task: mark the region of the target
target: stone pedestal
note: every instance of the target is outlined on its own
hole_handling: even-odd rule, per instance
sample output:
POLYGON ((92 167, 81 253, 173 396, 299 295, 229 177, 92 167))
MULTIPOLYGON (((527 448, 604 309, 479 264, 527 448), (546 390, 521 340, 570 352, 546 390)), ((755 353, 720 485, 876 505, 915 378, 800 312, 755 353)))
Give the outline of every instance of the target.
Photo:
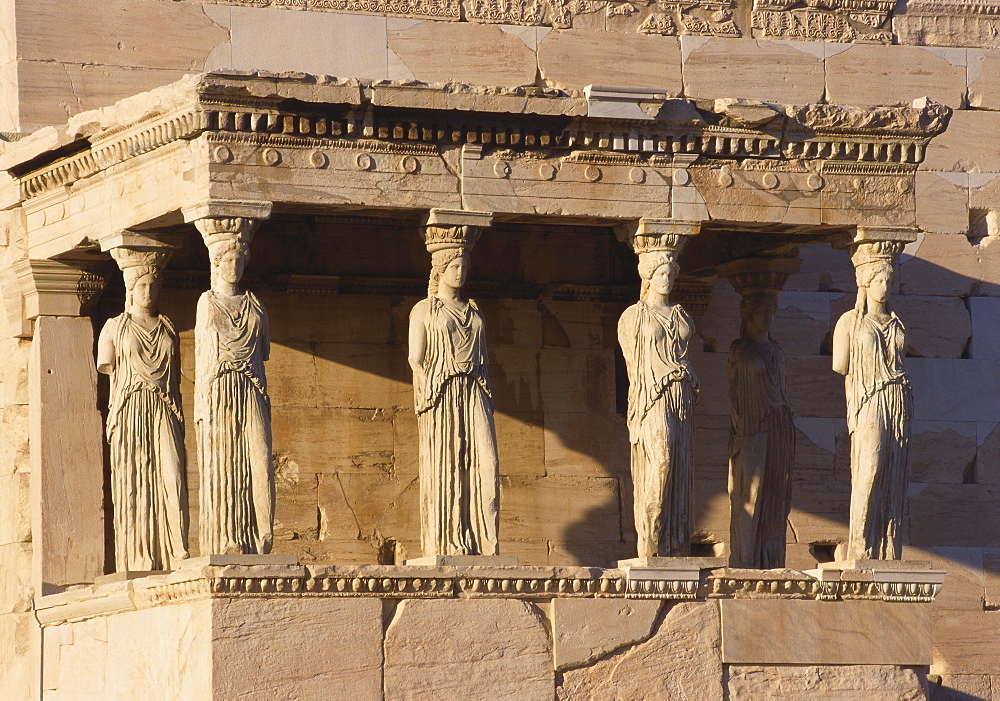
POLYGON ((831 592, 812 574, 791 570, 742 570, 700 566, 697 557, 670 567, 587 568, 583 567, 325 566, 296 564, 294 557, 210 556, 191 560, 178 571, 83 587, 35 599, 35 611, 42 628, 44 700, 78 699, 83 691, 95 698, 189 699, 458 698, 580 699, 611 695, 620 697, 721 699, 736 694, 731 679, 745 685, 763 677, 777 680, 812 670, 811 693, 868 698, 875 679, 903 698, 917 697, 931 659, 929 598, 905 606, 877 596, 878 588, 835 586, 831 592), (636 601, 630 582, 651 582, 655 590, 636 601), (671 580, 693 588, 658 587, 671 580), (655 572, 661 579, 636 580, 655 572))

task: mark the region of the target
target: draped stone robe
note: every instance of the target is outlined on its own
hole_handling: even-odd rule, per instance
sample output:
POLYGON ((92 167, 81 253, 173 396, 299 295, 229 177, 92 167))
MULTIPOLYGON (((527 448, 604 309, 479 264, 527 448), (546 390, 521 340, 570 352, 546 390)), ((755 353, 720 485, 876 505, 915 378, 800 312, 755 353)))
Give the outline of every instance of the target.
POLYGON ((729 489, 731 504, 731 566, 766 569, 785 567, 786 524, 791 504, 791 473, 794 460, 795 430, 785 388, 784 354, 779 346, 771 340, 761 343, 748 339, 738 339, 732 343, 728 364, 729 394, 731 417, 729 448, 729 489))
POLYGON ((415 408, 418 417, 421 536, 423 555, 498 555, 499 473, 492 400, 489 386, 483 316, 472 299, 463 309, 455 309, 432 296, 418 302, 411 314, 424 311, 425 352, 421 364, 423 375, 414 375, 415 408))
POLYGON ((900 539, 908 480, 908 449, 912 412, 912 392, 904 371, 905 329, 894 313, 884 324, 867 315, 857 320, 855 311, 849 311, 852 322, 849 368, 846 378, 848 425, 851 436, 851 469, 852 483, 848 559, 900 559, 901 553, 900 539))
POLYGON ((178 337, 172 322, 163 315, 158 316, 152 328, 146 328, 125 312, 107 321, 102 330, 99 346, 98 367, 110 374, 110 399, 106 430, 110 451, 116 571, 172 570, 188 557, 183 423, 179 393, 178 337))
POLYGON ((693 329, 693 321, 679 305, 672 305, 665 314, 640 301, 625 310, 619 321, 618 332, 630 380, 627 421, 631 445, 631 465, 634 488, 634 510, 640 557, 686 555, 690 549, 690 522, 693 486, 693 411, 699 383, 687 360, 688 342, 681 336, 681 324, 693 329))
POLYGON ((274 485, 271 449, 270 402, 267 392, 264 362, 269 356, 268 318, 265 310, 253 293, 247 292, 231 296, 209 290, 199 298, 196 320, 196 391, 195 414, 201 475, 200 506, 200 541, 202 554, 265 554, 270 552, 273 539, 274 485))

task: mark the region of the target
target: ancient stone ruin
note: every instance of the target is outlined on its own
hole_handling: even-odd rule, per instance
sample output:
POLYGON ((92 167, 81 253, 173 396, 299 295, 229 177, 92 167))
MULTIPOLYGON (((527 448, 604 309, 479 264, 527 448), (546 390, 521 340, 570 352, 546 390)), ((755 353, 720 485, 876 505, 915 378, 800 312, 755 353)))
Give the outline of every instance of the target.
POLYGON ((0 58, 0 698, 9 699, 764 699, 995 699, 1000 689, 1000 6, 944 2, 701 0, 689 3, 606 0, 107 0, 35 0, 2 4, 0 58))

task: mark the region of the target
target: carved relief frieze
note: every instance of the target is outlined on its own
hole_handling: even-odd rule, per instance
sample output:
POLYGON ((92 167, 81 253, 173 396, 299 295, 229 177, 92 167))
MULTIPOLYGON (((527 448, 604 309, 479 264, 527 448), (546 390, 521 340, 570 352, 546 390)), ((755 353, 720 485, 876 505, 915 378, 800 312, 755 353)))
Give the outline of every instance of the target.
POLYGON ((899 43, 915 45, 965 47, 1000 48, 1000 1, 986 1, 966 2, 962 0, 910 0, 903 9, 894 14, 892 24, 899 43))
POLYGON ((267 7, 301 9, 318 11, 351 12, 394 15, 410 17, 424 17, 436 19, 449 19, 458 20, 460 16, 460 0, 206 0, 211 3, 255 7, 267 7))
POLYGON ((640 33, 666 35, 691 35, 737 37, 741 35, 733 19, 735 3, 730 0, 697 0, 682 2, 675 0, 658 0, 654 2, 622 2, 613 0, 607 4, 606 14, 609 20, 609 29, 616 31, 630 31, 633 27, 640 33))
POLYGON ((893 38, 889 18, 895 3, 889 0, 755 0, 750 20, 756 37, 868 43, 892 43, 893 38))

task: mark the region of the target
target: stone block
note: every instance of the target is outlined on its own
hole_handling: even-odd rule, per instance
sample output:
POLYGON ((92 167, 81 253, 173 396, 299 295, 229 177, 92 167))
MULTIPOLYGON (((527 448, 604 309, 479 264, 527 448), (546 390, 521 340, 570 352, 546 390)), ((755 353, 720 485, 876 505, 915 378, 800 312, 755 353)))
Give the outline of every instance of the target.
POLYGON ((545 622, 537 607, 523 601, 506 599, 411 600, 401 602, 386 629, 385 640, 384 696, 387 700, 418 698, 551 698, 554 684, 551 648, 545 622))
POLYGON ((909 503, 910 543, 917 546, 968 546, 991 547, 1000 546, 1000 520, 993 518, 983 518, 984 514, 1000 513, 1000 486, 994 485, 959 484, 926 484, 910 490, 909 503))
POLYGON ((912 482, 961 484, 973 475, 977 452, 976 427, 972 422, 921 422, 913 423, 910 447, 910 478, 912 482))
POLYGON ((319 517, 318 492, 319 476, 315 473, 303 471, 299 464, 280 453, 275 456, 275 473, 276 495, 274 532, 275 540, 284 540, 317 539, 319 531, 319 517))
POLYGON ((388 472, 393 464, 393 429, 391 415, 379 410, 361 409, 337 409, 306 407, 284 407, 272 414, 273 451, 286 456, 299 465, 304 473, 330 473, 340 470, 364 472, 388 472))
POLYGON ((275 294, 261 297, 268 310, 272 343, 307 342, 384 345, 390 341, 390 329, 393 319, 391 299, 387 297, 360 295, 338 295, 334 297, 321 297, 292 294, 275 294))
POLYGON ((983 600, 986 605, 991 608, 996 608, 1000 603, 1000 548, 984 548, 982 552, 983 574, 983 581, 985 593, 983 600))
POLYGON ((679 95, 681 91, 681 47, 677 37, 637 34, 623 34, 583 29, 548 32, 538 45, 538 66, 541 75, 551 86, 569 90, 579 90, 588 85, 610 85, 658 89, 671 96, 679 95))
POLYGON ((265 370, 268 382, 268 389, 272 405, 276 411, 280 411, 279 407, 290 406, 317 406, 317 373, 314 344, 297 342, 271 343, 270 357, 265 370))
POLYGON ((487 346, 491 348, 501 345, 508 345, 531 348, 536 348, 542 345, 542 323, 539 311, 539 303, 533 300, 484 299, 476 301, 486 320, 487 346))
POLYGON ((31 583, 32 565, 32 543, 15 542, 10 544, 0 545, 0 582, 0 615, 24 613, 32 610, 32 598, 35 593, 31 583))
POLYGON ((979 65, 978 75, 973 74, 973 67, 974 63, 970 58, 970 80, 968 97, 969 105, 975 108, 986 110, 1000 110, 1000 49, 992 49, 985 52, 979 65))
POLYGON ((984 391, 984 388, 1000 386, 1000 361, 989 360, 914 358, 907 358, 905 362, 906 371, 913 389, 915 403, 914 418, 918 420, 957 421, 1000 421, 1000 407, 991 392, 984 391))
POLYGON ((305 12, 265 7, 236 7, 224 14, 214 7, 208 13, 228 27, 231 38, 217 47, 205 61, 205 71, 232 68, 240 70, 264 70, 278 73, 293 71, 371 80, 389 79, 386 17, 343 13, 305 12), (261 43, 258 38, 265 34, 269 41, 261 43))
POLYGON ((711 283, 711 296, 709 304, 698 326, 698 330, 704 339, 706 347, 716 353, 727 354, 733 340, 738 337, 741 319, 739 309, 741 297, 726 280, 716 280, 711 283))
POLYGON ((17 65, 17 77, 20 95, 20 127, 22 131, 34 131, 44 126, 64 124, 73 115, 113 104, 117 101, 179 80, 189 71, 146 68, 129 68, 117 66, 36 61, 20 61, 17 65))
MULTIPOLYGON (((827 245, 813 245, 800 247, 798 256, 801 261, 799 271, 790 275, 784 287, 786 291, 824 292, 839 293, 854 292, 856 288, 854 269, 846 251, 827 245)), ((830 299, 836 299, 835 293, 830 299)))
POLYGON ((843 699, 865 699, 871 701, 914 701, 925 698, 925 682, 922 674, 916 670, 890 665, 751 665, 733 664, 727 666, 727 689, 729 699, 766 699, 779 701, 808 698, 843 699))
POLYGON ((5 663, 0 670, 0 697, 12 699, 22 699, 31 698, 38 688, 37 670, 36 670, 40 633, 33 613, 0 614, 0 649, 7 651, 5 663))
POLYGON ((929 607, 877 601, 830 602, 799 600, 727 600, 720 601, 722 626, 722 657, 724 662, 737 664, 812 665, 929 665, 933 656, 929 607))
POLYGON ((924 231, 940 234, 964 234, 969 227, 969 180, 967 175, 959 174, 921 171, 916 174, 915 183, 916 221, 917 226, 924 231))
POLYGON ((907 545, 904 548, 904 559, 929 562, 931 569, 946 571, 945 585, 934 601, 934 610, 981 611, 984 593, 984 549, 980 547, 919 547, 907 545))
POLYGON ((728 355, 728 346, 718 352, 701 352, 695 349, 689 351, 689 360, 699 380, 700 387, 696 405, 696 413, 698 417, 711 415, 716 416, 729 416, 730 411, 728 401, 728 384, 726 370, 728 355))
POLYGON ((748 39, 682 37, 684 90, 685 96, 697 98, 714 98, 722 96, 788 104, 806 104, 820 101, 824 90, 824 66, 822 56, 817 56, 812 45, 807 42, 772 41, 748 39))
POLYGON ((30 468, 29 435, 29 408, 27 404, 0 407, 0 474, 7 475, 17 472, 28 472, 30 468))
POLYGON ((1000 360, 1000 299, 988 297, 968 297, 969 310, 971 314, 972 332, 971 344, 969 350, 969 357, 977 359, 985 359, 1000 360))
POLYGON ((536 412, 542 410, 539 369, 542 352, 537 348, 526 348, 511 346, 495 346, 489 348, 489 375, 495 410, 508 413, 519 412, 536 412))
POLYGON ((857 44, 844 51, 830 55, 826 60, 826 76, 827 98, 831 104, 856 105, 880 105, 909 104, 914 100, 925 96, 954 108, 960 108, 966 91, 966 79, 965 52, 956 52, 943 55, 920 47, 904 46, 888 46, 857 44), (865 80, 859 82, 858 75, 865 75, 865 80))
POLYGON ((547 412, 544 416, 544 474, 555 476, 588 477, 627 476, 630 472, 630 452, 627 429, 623 417, 617 414, 564 412, 547 412))
POLYGON ((388 47, 395 60, 394 79, 414 79, 426 82, 455 82, 481 85, 513 87, 534 84, 536 69, 535 51, 519 38, 503 31, 498 26, 427 21, 389 20, 387 33, 388 47))
POLYGON ((619 505, 618 480, 611 478, 546 477, 541 479, 521 477, 506 477, 501 480, 500 534, 502 539, 529 540, 545 539, 575 543, 618 541, 619 505))
POLYGON ((993 173, 1000 172, 1000 148, 990 136, 1000 129, 1000 113, 980 110, 956 110, 952 115, 945 132, 932 139, 927 148, 925 158, 920 168, 929 171, 956 171, 970 173, 993 173))
POLYGON ((495 412, 494 419, 497 440, 500 474, 505 475, 516 475, 539 476, 546 474, 544 451, 545 434, 542 414, 537 412, 519 412, 513 413, 495 412))
POLYGON ((991 675, 943 674, 939 684, 930 684, 928 698, 932 701, 968 701, 972 699, 993 699, 991 688, 991 675))
POLYGON ((932 614, 935 652, 934 669, 949 674, 994 674, 1000 661, 995 642, 1000 633, 1000 611, 966 610, 943 609, 935 607, 932 614))
POLYGON ((342 540, 361 539, 371 542, 377 550, 388 540, 399 541, 418 540, 420 536, 419 515, 419 483, 416 476, 397 477, 385 474, 366 474, 341 472, 323 476, 319 488, 319 539, 324 540, 342 540))
POLYGON ((31 343, 29 339, 10 338, 0 341, 0 352, 5 359, 5 363, 0 368, 0 408, 22 404, 28 404, 28 361, 31 343))
POLYGON ((539 361, 540 377, 539 382, 541 401, 545 412, 598 412, 612 414, 615 410, 616 366, 613 353, 608 350, 598 350, 580 351, 568 349, 546 349, 540 354, 539 361))
POLYGON ((353 408, 357 407, 374 409, 400 407, 412 409, 413 403, 412 372, 407 364, 405 347, 390 345, 339 343, 314 343, 316 355, 309 359, 315 364, 317 385, 316 406, 325 407, 353 408))
POLYGON ((574 599, 554 599, 551 604, 554 662, 558 671, 586 665, 614 651, 647 639, 651 636, 664 602, 653 600, 574 599))
POLYGON ((975 481, 980 484, 1000 484, 1000 424, 993 422, 982 422, 977 425, 977 456, 975 474, 975 481))
POLYGON ((976 293, 993 297, 1000 297, 1000 239, 994 238, 990 240, 981 242, 978 248, 982 266, 981 273, 981 281, 976 293))
POLYGON ((6 475, 0 475, 0 503, 4 504, 0 512, 0 546, 15 543, 31 542, 31 513, 30 490, 30 474, 22 472, 6 475))
POLYGON ((820 417, 831 418, 846 416, 846 401, 844 391, 843 378, 831 369, 829 356, 788 356, 786 360, 786 387, 788 398, 796 417, 820 417))
MULTIPOLYGON (((635 554, 636 548, 634 535, 630 539, 618 538, 616 524, 611 524, 606 529, 605 539, 598 541, 584 541, 574 540, 565 542, 550 540, 545 543, 546 555, 541 559, 523 559, 524 564, 542 563, 553 566, 579 566, 613 568, 619 560, 635 554)), ((529 550, 530 556, 535 557, 534 551, 529 550)), ((512 547, 504 551, 514 553, 512 547)))
POLYGON ((98 64, 128 68, 170 69, 197 72, 205 68, 205 59, 215 46, 229 39, 229 32, 211 20, 200 5, 181 3, 164 4, 153 0, 113 0, 96 4, 83 0, 69 0, 61 3, 35 2, 26 4, 17 11, 17 53, 22 60, 61 62, 75 64, 98 64))
POLYGON ((972 327, 969 311, 961 299, 955 298, 907 294, 897 296, 891 300, 892 309, 900 318, 906 329, 906 355, 927 358, 963 358, 972 334, 972 327))
POLYGON ((771 327, 771 335, 787 355, 818 355, 826 342, 831 330, 830 307, 830 292, 818 292, 783 291, 778 294, 778 309, 771 327))
POLYGON ((279 698, 320 699, 334 693, 339 696, 362 699, 377 698, 382 695, 382 603, 376 598, 254 598, 215 599, 212 603, 212 688, 214 698, 279 698))
POLYGON ((921 234, 916 243, 907 247, 900 258, 899 273, 899 290, 902 294, 935 295, 946 297, 965 297, 972 289, 973 284, 979 279, 979 263, 975 251, 967 238, 959 234, 921 234))
POLYGON ((566 670, 556 691, 558 699, 595 698, 613 698, 634 701, 651 698, 720 701, 724 698, 723 683, 723 668, 720 656, 721 638, 718 603, 711 601, 675 603, 663 616, 651 638, 602 659, 587 667, 566 670))
POLYGON ((823 480, 818 480, 807 482, 793 482, 792 508, 789 517, 789 538, 799 543, 836 543, 846 540, 848 533, 848 521, 850 497, 850 484, 830 478, 823 480))

